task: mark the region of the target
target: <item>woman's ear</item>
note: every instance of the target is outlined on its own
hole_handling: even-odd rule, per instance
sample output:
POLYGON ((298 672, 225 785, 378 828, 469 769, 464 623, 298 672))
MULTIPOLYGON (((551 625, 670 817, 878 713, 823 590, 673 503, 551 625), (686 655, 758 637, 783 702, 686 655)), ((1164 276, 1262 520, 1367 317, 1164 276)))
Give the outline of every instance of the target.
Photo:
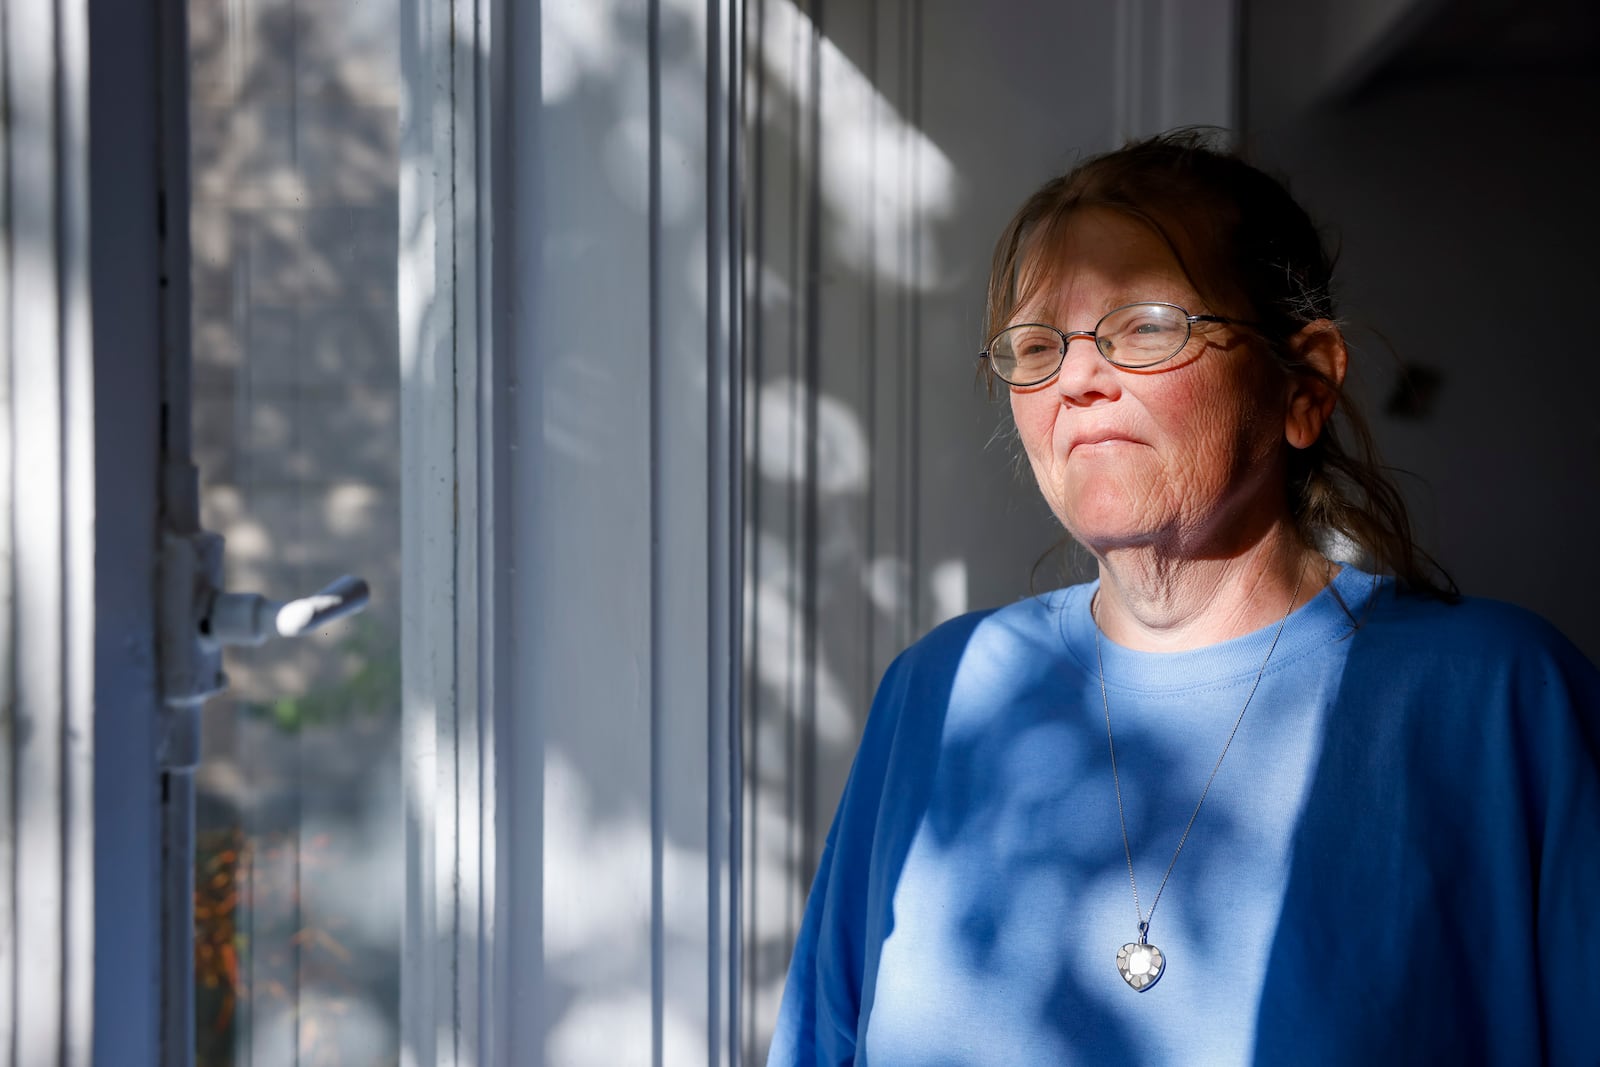
POLYGON ((1348 358, 1345 342, 1338 326, 1328 319, 1319 319, 1308 324, 1289 340, 1289 349, 1297 360, 1310 367, 1315 373, 1292 374, 1288 384, 1285 436, 1291 446, 1298 449, 1308 448, 1316 442, 1337 404, 1341 385, 1345 376, 1348 358))

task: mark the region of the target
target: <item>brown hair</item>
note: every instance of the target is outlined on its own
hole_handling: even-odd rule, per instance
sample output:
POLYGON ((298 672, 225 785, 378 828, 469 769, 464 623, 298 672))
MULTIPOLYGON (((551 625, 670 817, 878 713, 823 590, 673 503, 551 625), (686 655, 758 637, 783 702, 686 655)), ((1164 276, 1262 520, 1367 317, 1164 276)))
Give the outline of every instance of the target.
POLYGON ((1221 313, 1251 322, 1250 330, 1287 373, 1317 378, 1337 396, 1336 413, 1310 448, 1289 450, 1286 490, 1292 517, 1309 545, 1345 538, 1365 555, 1364 564, 1394 575, 1403 589, 1452 601, 1460 595, 1452 578, 1415 541, 1404 499, 1380 462, 1367 423, 1336 383, 1294 355, 1289 340, 1310 323, 1335 317, 1332 283, 1333 261, 1314 222, 1281 182, 1218 144, 1218 131, 1192 128, 1174 131, 1088 159, 1035 192, 1012 219, 997 243, 988 289, 986 337, 1004 327, 1020 307, 1053 281, 1048 249, 1059 239, 1067 220, 1082 208, 1112 209, 1151 228, 1168 246, 1199 295, 1221 313))

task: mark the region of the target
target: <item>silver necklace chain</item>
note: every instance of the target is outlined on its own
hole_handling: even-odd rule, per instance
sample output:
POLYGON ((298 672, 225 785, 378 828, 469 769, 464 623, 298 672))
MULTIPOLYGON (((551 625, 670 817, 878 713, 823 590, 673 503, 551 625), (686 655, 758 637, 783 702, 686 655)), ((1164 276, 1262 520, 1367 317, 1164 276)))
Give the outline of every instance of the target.
POLYGON ((1115 751, 1101 650, 1101 632, 1097 611, 1098 591, 1091 603, 1091 618, 1094 624, 1096 657, 1121 830, 1141 942, 1145 941, 1156 907, 1223 761, 1251 703, 1300 592, 1305 570, 1302 565, 1289 605, 1280 621, 1247 696, 1190 817, 1159 886, 1147 916, 1141 908, 1127 831, 1115 751))

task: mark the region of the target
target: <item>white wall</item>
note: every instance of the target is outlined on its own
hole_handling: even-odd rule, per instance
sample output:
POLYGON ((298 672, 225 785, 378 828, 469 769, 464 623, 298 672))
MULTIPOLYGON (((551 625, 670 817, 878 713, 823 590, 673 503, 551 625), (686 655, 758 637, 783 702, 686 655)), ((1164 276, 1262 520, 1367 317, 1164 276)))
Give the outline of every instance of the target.
POLYGON ((512 844, 513 884, 537 861, 540 899, 513 898, 521 974, 536 981, 510 1038, 518 1061, 558 1064, 715 1064, 729 1060, 727 974, 730 785, 732 554, 732 307, 738 305, 726 240, 729 42, 738 40, 734 5, 720 0, 666 0, 658 5, 568 0, 513 11, 510 275, 513 447, 514 607, 512 844))
POLYGON ((541 4, 417 2, 402 4, 408 93, 402 112, 402 336, 408 597, 405 669, 410 870, 403 1061, 421 1064, 703 1065, 733 1062, 737 769, 738 264, 734 208, 740 4, 726 0, 547 0, 541 4))
POLYGON ((1590 326, 1600 274, 1600 217, 1593 209, 1593 117, 1600 102, 1600 79, 1590 73, 1500 73, 1489 63, 1481 75, 1386 83, 1352 101, 1253 132, 1263 159, 1289 174, 1294 188, 1343 248, 1339 268, 1342 313, 1353 341, 1354 392, 1371 417, 1385 459, 1417 476, 1400 479, 1428 545, 1469 593, 1510 600, 1536 610, 1557 624, 1593 658, 1600 658, 1600 628, 1592 604, 1600 579, 1593 534, 1600 521, 1600 423, 1592 402, 1600 377, 1590 326), (1397 381, 1396 360, 1433 367, 1442 377, 1434 410, 1423 419, 1400 418, 1381 410, 1397 381))

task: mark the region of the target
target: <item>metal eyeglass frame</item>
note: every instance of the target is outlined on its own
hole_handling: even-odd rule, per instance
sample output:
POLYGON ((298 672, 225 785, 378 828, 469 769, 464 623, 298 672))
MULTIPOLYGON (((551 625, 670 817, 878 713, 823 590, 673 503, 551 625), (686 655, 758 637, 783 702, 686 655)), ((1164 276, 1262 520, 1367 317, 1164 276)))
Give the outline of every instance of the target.
POLYGON ((1082 337, 1091 340, 1097 351, 1109 364, 1124 370, 1148 370, 1170 361, 1183 351, 1192 337, 1194 325, 1201 322, 1249 326, 1253 324, 1240 320, 1211 315, 1193 315, 1180 305, 1159 301, 1136 301, 1110 310, 1100 317, 1093 331, 1064 331, 1051 325, 1042 323, 1016 323, 996 333, 979 354, 979 359, 987 362, 990 372, 1001 381, 1015 388, 1027 388, 1048 382, 1060 373, 1071 340, 1082 337), (1167 356, 1152 363, 1126 364, 1113 359, 1100 344, 1099 329, 1107 318, 1134 307, 1162 307, 1174 309, 1183 315, 1186 325, 1186 333, 1182 342, 1167 356), (1017 382, 1007 378, 997 370, 992 353, 993 344, 1004 332, 1026 326, 1048 329, 1061 337, 1060 356, 1056 368, 1041 377, 1026 382, 1017 382))

